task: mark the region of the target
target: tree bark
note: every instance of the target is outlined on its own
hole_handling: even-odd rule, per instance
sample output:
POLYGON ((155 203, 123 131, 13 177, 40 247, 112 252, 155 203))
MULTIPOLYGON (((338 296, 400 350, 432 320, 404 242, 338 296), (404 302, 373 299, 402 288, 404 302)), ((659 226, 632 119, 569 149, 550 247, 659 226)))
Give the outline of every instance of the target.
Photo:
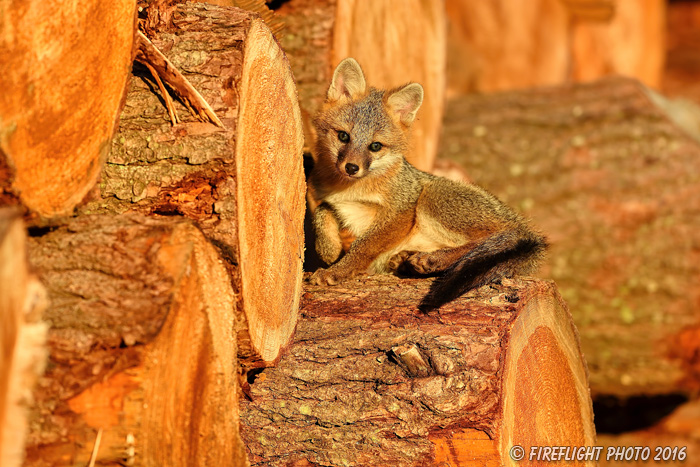
POLYGON ((226 260, 237 299, 240 362, 248 367, 268 364, 276 359, 293 332, 298 308, 303 250, 304 181, 302 163, 302 130, 294 83, 286 58, 263 22, 255 15, 242 10, 199 3, 189 3, 148 9, 147 31, 152 41, 189 80, 215 111, 225 128, 197 121, 177 102, 176 107, 182 123, 171 127, 149 72, 136 66, 137 78, 132 80, 124 109, 96 198, 81 209, 83 213, 115 213, 134 211, 146 214, 178 214, 192 219, 221 250, 226 260))
POLYGON ((289 56, 297 82, 304 121, 307 151, 314 151, 315 138, 311 121, 324 101, 334 68, 344 58, 353 57, 360 63, 371 87, 390 88, 412 81, 421 83, 425 90, 425 99, 413 128, 413 144, 408 160, 422 170, 430 170, 436 154, 444 106, 446 25, 443 1, 426 2, 417 0, 403 1, 399 7, 391 1, 361 0, 292 0, 284 3, 276 12, 285 25, 280 44, 289 56))
POLYGON ((68 215, 95 185, 103 165, 121 108, 133 54, 136 14, 135 0, 122 0, 104 3, 84 0, 61 0, 49 3, 35 0, 20 1, 2 0, 0 4, 0 62, 4 65, 0 77, 0 201, 0 205, 17 205, 25 207, 35 217, 39 219, 68 215))
POLYGON ((451 101, 446 114, 442 156, 460 162, 474 180, 531 217, 549 238, 551 247, 543 275, 556 280, 581 332, 583 349, 591 371, 591 386, 593 393, 623 396, 663 394, 682 390, 681 382, 689 375, 681 360, 670 355, 685 355, 683 340, 677 338, 682 329, 697 323, 698 270, 696 245, 700 242, 697 218, 700 196, 700 146, 673 123, 668 113, 650 100, 648 91, 636 81, 617 78, 584 85, 465 97, 451 101))
POLYGON ((41 320, 41 315, 47 304, 45 291, 35 276, 31 274, 27 263, 25 229, 18 212, 4 208, 0 213, 0 465, 7 467, 17 467, 22 464, 25 438, 28 429, 27 408, 32 404, 31 391, 46 362, 46 351, 45 347, 46 327, 41 320))
POLYGON ((200 465, 244 465, 245 461, 238 433, 238 401, 239 393, 234 326, 234 294, 222 260, 200 231, 187 222, 174 219, 157 219, 130 215, 122 216, 83 216, 29 241, 29 260, 49 292, 51 305, 43 317, 51 325, 48 336, 50 359, 49 369, 39 382, 30 416, 31 429, 26 446, 27 466, 86 465, 92 456, 101 465, 187 466, 200 465))
POLYGON ((507 453, 511 445, 593 445, 595 438, 585 364, 579 349, 578 336, 566 307, 552 283, 530 280, 504 281, 503 285, 483 287, 426 315, 416 308, 429 288, 430 280, 399 279, 393 276, 366 276, 336 287, 307 286, 302 301, 302 314, 292 346, 276 367, 259 372, 251 386, 252 400, 241 403, 241 428, 251 465, 398 466, 450 465, 467 466, 477 457, 483 465, 512 465, 507 453))

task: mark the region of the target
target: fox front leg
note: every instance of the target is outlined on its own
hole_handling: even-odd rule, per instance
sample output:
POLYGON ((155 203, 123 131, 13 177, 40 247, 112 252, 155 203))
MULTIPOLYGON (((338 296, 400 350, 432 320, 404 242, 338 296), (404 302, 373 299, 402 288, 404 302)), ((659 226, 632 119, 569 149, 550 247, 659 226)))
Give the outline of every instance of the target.
POLYGON ((334 285, 345 279, 349 278, 366 271, 375 259, 383 253, 391 249, 407 236, 413 225, 414 215, 412 211, 405 211, 391 216, 386 216, 374 224, 361 236, 354 241, 346 255, 327 269, 320 269, 315 272, 310 279, 311 283, 319 285, 334 285))
POLYGON ((339 224, 334 212, 327 204, 323 203, 318 206, 314 212, 313 223, 316 237, 315 248, 317 253, 322 261, 329 265, 337 261, 342 251, 342 242, 339 231, 339 224))

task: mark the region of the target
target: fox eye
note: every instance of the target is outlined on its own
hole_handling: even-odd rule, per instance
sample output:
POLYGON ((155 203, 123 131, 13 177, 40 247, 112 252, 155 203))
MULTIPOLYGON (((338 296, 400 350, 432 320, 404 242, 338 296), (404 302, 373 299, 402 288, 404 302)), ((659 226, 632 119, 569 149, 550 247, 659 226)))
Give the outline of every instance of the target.
POLYGON ((378 152, 383 146, 381 143, 377 142, 372 142, 369 146, 369 150, 373 152, 378 152))
POLYGON ((350 139, 350 135, 347 133, 343 131, 338 131, 338 139, 343 143, 347 143, 350 139))

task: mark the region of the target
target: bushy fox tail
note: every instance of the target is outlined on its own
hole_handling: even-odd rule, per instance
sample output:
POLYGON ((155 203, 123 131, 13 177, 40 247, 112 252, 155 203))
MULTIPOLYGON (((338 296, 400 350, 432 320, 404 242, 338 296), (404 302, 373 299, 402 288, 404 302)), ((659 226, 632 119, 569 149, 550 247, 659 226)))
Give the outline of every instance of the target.
POLYGON ((489 236, 457 261, 433 282, 428 293, 421 302, 420 307, 422 311, 427 312, 453 300, 470 290, 499 280, 505 277, 511 277, 516 274, 525 274, 535 271, 547 248, 547 243, 544 237, 523 228, 503 231, 489 236))

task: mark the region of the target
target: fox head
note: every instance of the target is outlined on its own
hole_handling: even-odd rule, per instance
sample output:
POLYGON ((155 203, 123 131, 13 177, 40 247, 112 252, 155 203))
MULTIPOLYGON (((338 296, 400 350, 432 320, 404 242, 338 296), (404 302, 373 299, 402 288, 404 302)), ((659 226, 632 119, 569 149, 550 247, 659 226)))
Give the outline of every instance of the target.
POLYGON ((318 136, 315 158, 317 164, 322 164, 325 171, 332 171, 335 178, 349 182, 382 173, 390 167, 400 165, 408 146, 408 131, 423 100, 423 88, 419 83, 412 83, 386 91, 367 86, 364 74, 356 60, 348 58, 340 63, 335 70, 324 107, 314 121, 318 136))

